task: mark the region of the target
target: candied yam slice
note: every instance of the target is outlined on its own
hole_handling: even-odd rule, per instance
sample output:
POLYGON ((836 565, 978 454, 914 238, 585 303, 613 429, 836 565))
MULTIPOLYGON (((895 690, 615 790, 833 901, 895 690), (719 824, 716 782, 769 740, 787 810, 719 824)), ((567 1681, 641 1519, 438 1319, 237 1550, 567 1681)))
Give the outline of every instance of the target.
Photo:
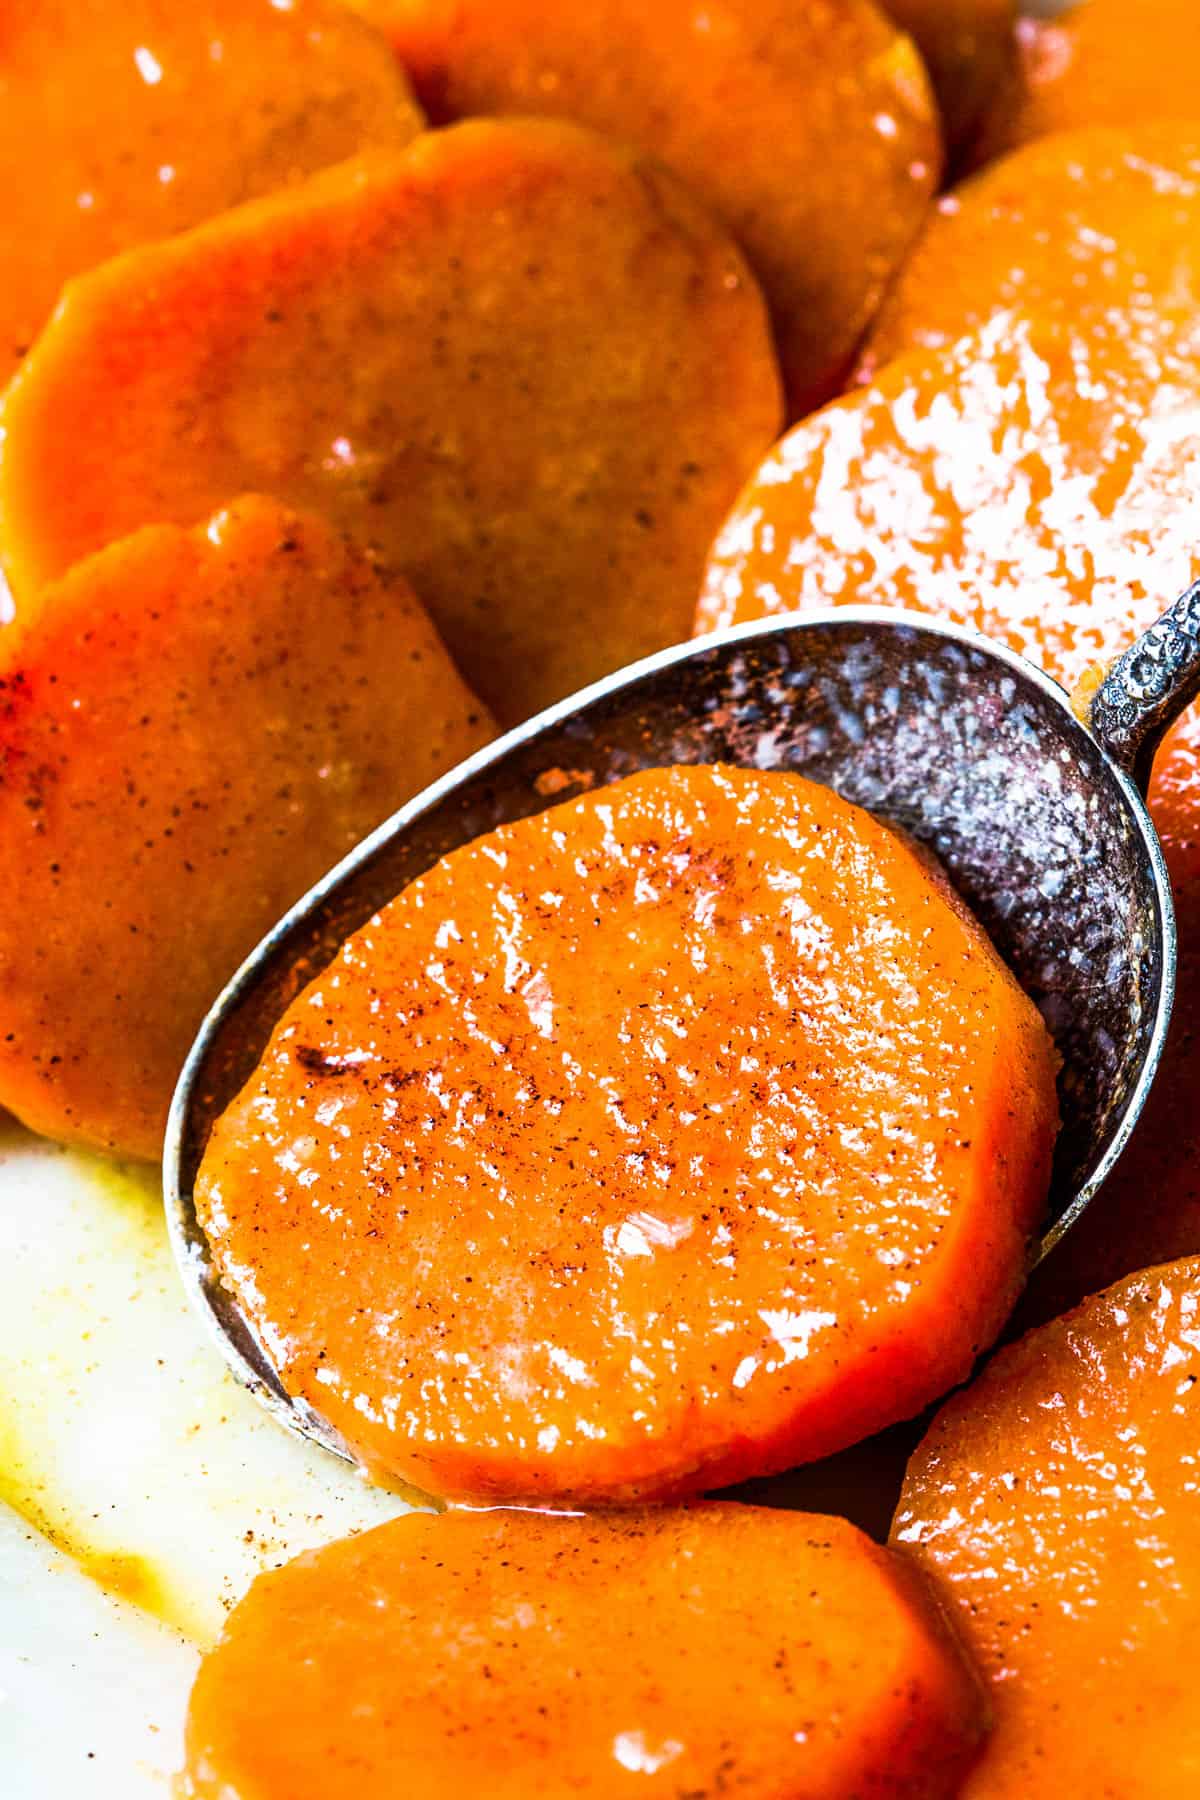
POLYGON ((32 590, 80 556, 148 520, 192 523, 236 492, 258 489, 318 510, 412 578, 465 675, 508 722, 631 660, 686 635, 711 534, 778 426, 778 376, 761 296, 735 246, 670 175, 636 154, 572 126, 546 121, 485 121, 426 135, 405 152, 346 163, 287 195, 251 204, 198 231, 118 260, 76 283, 4 401, 0 490, 5 556, 19 611, 32 590))
MULTIPOLYGON (((911 354, 884 367, 877 380, 796 427, 765 460, 715 542, 697 615, 697 630, 711 631, 751 618, 842 603, 912 607, 975 626, 1036 661, 1068 687, 1122 650, 1200 570, 1191 504, 1200 480, 1200 341, 1191 324, 1120 312, 1076 325, 1006 313, 950 349, 911 354)), ((1200 747, 1191 713, 1169 740, 1190 760, 1200 747)))
POLYGON ((1200 1540, 1196 1534, 1197 1442, 1200 1425, 1200 1261, 1186 1260, 1137 1273, 998 1354, 976 1381, 941 1410, 910 1464, 891 1538, 935 1577, 991 1685, 996 1727, 984 1757, 962 1790, 964 1800, 1055 1800, 1065 1794, 1121 1796, 1121 1800, 1191 1800, 1200 1763, 1200 1714, 1195 1703, 1195 1671, 1200 1654, 1200 1540))
MULTIPOLYGON (((883 368, 876 382, 799 426, 774 451, 743 495, 714 548, 696 625, 704 631, 763 615, 844 603, 913 607, 979 628, 1040 664, 1068 688, 1123 649, 1200 571, 1194 499, 1200 488, 1200 344, 1190 319, 1178 325, 1134 309, 1076 324, 1002 316, 952 349, 912 354, 883 368)), ((1172 1037, 1144 1118, 1117 1170, 1036 1281, 1060 1306, 1148 1260, 1200 1250, 1200 1132, 1194 1103, 1200 992, 1200 715, 1192 708, 1168 736, 1156 762, 1149 803, 1168 858, 1181 928, 1181 950, 1172 1037)))
POLYGON ((424 128, 422 115, 385 41, 331 0, 186 0, 0 0, 0 188, 5 200, 0 253, 0 388, 50 315, 64 280, 131 246, 172 234, 260 194, 285 186, 373 145, 402 146, 424 128))
POLYGON ((994 93, 974 152, 981 162, 1033 138, 1092 124, 1130 125, 1172 118, 1196 118, 1200 73, 1200 9, 1190 0, 1130 0, 1080 0, 1056 11, 1062 16, 1020 19, 1016 35, 1017 55, 1008 77, 994 93))
POLYGON ((928 67, 943 118, 947 139, 952 146, 960 146, 969 141, 987 104, 1011 69, 1014 60, 1015 0, 882 0, 883 10, 915 40, 928 67))
POLYGON ((949 1800, 976 1754, 983 1726, 979 1685, 925 1588, 908 1567, 840 1519, 725 1503, 690 1508, 575 1517, 513 1512, 410 1514, 358 1537, 342 1540, 259 1577, 199 1670, 186 1723, 190 1791, 200 1800, 445 1800, 473 1794, 504 1800, 585 1792, 602 1800, 634 1792, 651 1800, 728 1793, 754 1800, 949 1800))
POLYGON ((1141 126, 1130 130, 1096 128, 1060 135, 1028 145, 970 179, 934 207, 911 256, 878 316, 859 362, 858 379, 868 379, 890 360, 913 349, 945 347, 1012 307, 1039 316, 1085 317, 1118 307, 1172 313, 1195 309, 1200 274, 1200 121, 1141 126))
POLYGON ((836 392, 888 282, 909 248, 941 174, 940 126, 924 68, 913 46, 869 0, 710 0, 700 9, 690 0, 595 0, 589 5, 549 4, 542 0, 357 0, 358 8, 391 38, 432 118, 440 122, 473 114, 519 113, 569 117, 643 147, 673 167, 736 235, 763 285, 773 314, 793 415, 807 412, 836 392))
POLYGON ((256 1073, 213 1130, 196 1197, 220 1269, 277 1359, 287 1385, 328 1417, 374 1474, 455 1498, 575 1501, 692 1492, 817 1457, 915 1411, 962 1376, 998 1330, 1021 1281, 1027 1240, 1044 1204, 1056 1121, 1055 1056, 1040 1016, 927 860, 863 811, 795 774, 683 766, 643 773, 494 832, 445 858, 346 942, 334 964, 284 1014, 256 1073))
POLYGON ((0 636, 0 1102, 38 1132, 135 1156, 157 1156, 171 1093, 194 1032, 224 982, 290 903, 395 807, 490 736, 495 727, 465 687, 405 582, 381 573, 326 526, 262 499, 246 498, 201 528, 149 527, 81 564, 43 597, 35 620, 0 636))

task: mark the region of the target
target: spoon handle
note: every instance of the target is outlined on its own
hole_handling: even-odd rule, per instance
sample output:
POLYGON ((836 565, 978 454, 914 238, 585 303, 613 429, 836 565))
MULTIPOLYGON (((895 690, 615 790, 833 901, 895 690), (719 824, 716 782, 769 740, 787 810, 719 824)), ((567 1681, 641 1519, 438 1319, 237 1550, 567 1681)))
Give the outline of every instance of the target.
POLYGON ((1200 583, 1196 582, 1113 662, 1090 704, 1088 722, 1093 735, 1111 758, 1134 779, 1143 795, 1148 787, 1154 755, 1167 729, 1200 693, 1200 583))

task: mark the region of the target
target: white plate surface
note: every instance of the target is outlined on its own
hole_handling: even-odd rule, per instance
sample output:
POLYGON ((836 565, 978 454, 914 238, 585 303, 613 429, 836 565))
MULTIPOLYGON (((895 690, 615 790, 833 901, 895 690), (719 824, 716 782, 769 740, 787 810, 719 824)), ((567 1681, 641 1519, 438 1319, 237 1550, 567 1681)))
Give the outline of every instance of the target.
POLYGON ((147 1173, 115 1171, 94 1159, 43 1145, 0 1118, 0 1796, 12 1800, 165 1800, 178 1767, 181 1726, 199 1645, 215 1637, 227 1610, 262 1567, 403 1510, 400 1501, 371 1489, 344 1464, 289 1437, 235 1384, 183 1299, 162 1226, 157 1184, 147 1173), (73 1554, 62 1555, 30 1520, 73 1554))

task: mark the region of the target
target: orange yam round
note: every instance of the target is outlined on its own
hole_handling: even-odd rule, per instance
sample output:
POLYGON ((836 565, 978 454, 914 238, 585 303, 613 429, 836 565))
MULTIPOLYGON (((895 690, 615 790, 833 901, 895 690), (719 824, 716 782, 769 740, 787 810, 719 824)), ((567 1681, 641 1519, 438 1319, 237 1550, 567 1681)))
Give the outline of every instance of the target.
POLYGON ((545 0, 356 0, 357 8, 390 37, 433 120, 441 122, 474 114, 519 113, 572 118, 649 150, 676 170, 737 237, 761 281, 771 307, 794 416, 810 410, 836 392, 887 284, 909 249, 942 169, 940 127, 924 68, 911 43, 867 0, 706 0, 593 0, 592 5, 547 4, 545 0))
POLYGON ((773 450, 743 494, 714 546, 696 622, 701 631, 790 610, 849 603, 914 608, 974 625, 1034 659, 1069 687, 1092 665, 1109 660, 1200 571, 1190 500, 1200 482, 1200 432, 1193 423, 1200 390, 1200 338, 1185 326, 1121 316, 1076 327, 1008 313, 948 350, 914 354, 887 365, 876 381, 799 425, 773 450))
POLYGON ((186 0, 0 0, 0 188, 4 205, 0 263, 0 388, 50 315, 64 280, 132 246, 187 228, 249 198, 280 188, 373 145, 403 146, 422 129, 423 117, 385 42, 329 0, 186 0))
POLYGON ((951 1800, 983 1732, 979 1687, 927 1592, 908 1567, 840 1519, 728 1504, 610 1516, 570 1517, 502 1512, 409 1515, 260 1575, 201 1668, 192 1694, 186 1734, 190 1792, 200 1800, 451 1800, 470 1795, 506 1800, 585 1793, 599 1800, 736 1794, 750 1800, 951 1800))
POLYGON ((1139 1272, 1000 1353, 973 1385, 942 1409, 909 1467, 891 1538, 935 1578, 991 1686, 996 1728, 983 1758, 962 1789, 963 1800, 1057 1800, 1065 1794, 1138 1800, 1191 1800, 1200 1766, 1200 1722, 1194 1674, 1200 1654, 1200 1542, 1196 1534, 1197 1442, 1200 1425, 1200 1263, 1192 1259, 1139 1272))
POLYGON ((465 688, 406 584, 382 575, 325 526, 260 499, 246 499, 197 530, 151 527, 89 560, 44 596, 34 623, 0 638, 0 1104, 38 1132, 135 1156, 157 1156, 173 1085, 197 1027, 224 982, 287 906, 391 810, 490 736, 495 727, 465 688))
POLYGON ((1054 1051, 1038 1013, 927 861, 863 811, 796 775, 683 766, 644 773, 494 832, 445 858, 365 926, 280 1021, 256 1073, 213 1130, 196 1195, 217 1263, 294 1392, 312 1401, 375 1474, 453 1498, 572 1502, 691 1493, 817 1457, 913 1412, 963 1376, 1000 1327, 1021 1282, 1027 1239, 1044 1205, 1056 1118, 1054 1051))
POLYGON ((262 491, 319 511, 412 578, 467 679, 510 722, 632 659, 687 635, 707 546, 738 488, 778 428, 779 380, 761 297, 735 246, 664 170, 580 128, 542 120, 471 123, 419 139, 407 152, 346 163, 289 194, 249 205, 204 228, 107 265, 75 284, 3 403, 0 496, 8 574, 20 609, 40 584, 92 549, 156 518, 190 525, 239 491, 262 491))
POLYGON ((934 207, 910 259, 881 309, 859 363, 858 378, 868 379, 890 360, 912 350, 946 346, 1012 308, 1039 316, 1067 316, 1075 320, 1117 309, 1177 315, 1200 312, 1200 121, 1119 130, 1096 127, 1029 144, 972 178, 934 207))
POLYGON ((981 162, 1033 138, 1090 124, 1131 125, 1171 118, 1194 119, 1198 116, 1197 87, 1200 77, 1200 12, 1191 0, 1098 0, 1081 0, 1055 18, 1019 20, 1016 36, 1017 55, 1006 81, 995 92, 975 150, 981 162))
POLYGON ((929 70, 950 144, 958 147, 970 139, 984 109, 1011 68, 1014 58, 1015 0, 882 0, 883 10, 916 41, 929 70))
MULTIPOLYGON (((831 407, 787 436, 747 489, 716 544, 698 616, 699 630, 767 614, 850 602, 912 607, 976 626, 1033 659, 1067 686, 1117 653, 1200 573, 1194 498, 1200 487, 1200 351, 1193 328, 1118 310, 1107 322, 1039 324, 1006 314, 951 350, 912 355, 885 367, 876 383, 831 407)), ((1193 708, 1169 736, 1157 760, 1149 801, 1170 865, 1180 924, 1180 968, 1171 1040, 1142 1123, 1117 1170, 1036 1282, 1059 1306, 1149 1260, 1200 1250, 1200 1131, 1194 1099, 1200 996, 1200 718, 1193 708)))

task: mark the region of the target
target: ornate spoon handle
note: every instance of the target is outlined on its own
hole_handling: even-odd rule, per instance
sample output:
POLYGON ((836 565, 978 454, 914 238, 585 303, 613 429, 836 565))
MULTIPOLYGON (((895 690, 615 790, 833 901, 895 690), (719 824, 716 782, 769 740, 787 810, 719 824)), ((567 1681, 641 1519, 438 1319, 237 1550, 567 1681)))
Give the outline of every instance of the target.
POLYGON ((1200 584, 1198 580, 1112 664, 1091 702, 1088 721, 1092 733, 1109 756, 1146 791, 1155 752, 1165 732, 1200 693, 1200 584))

